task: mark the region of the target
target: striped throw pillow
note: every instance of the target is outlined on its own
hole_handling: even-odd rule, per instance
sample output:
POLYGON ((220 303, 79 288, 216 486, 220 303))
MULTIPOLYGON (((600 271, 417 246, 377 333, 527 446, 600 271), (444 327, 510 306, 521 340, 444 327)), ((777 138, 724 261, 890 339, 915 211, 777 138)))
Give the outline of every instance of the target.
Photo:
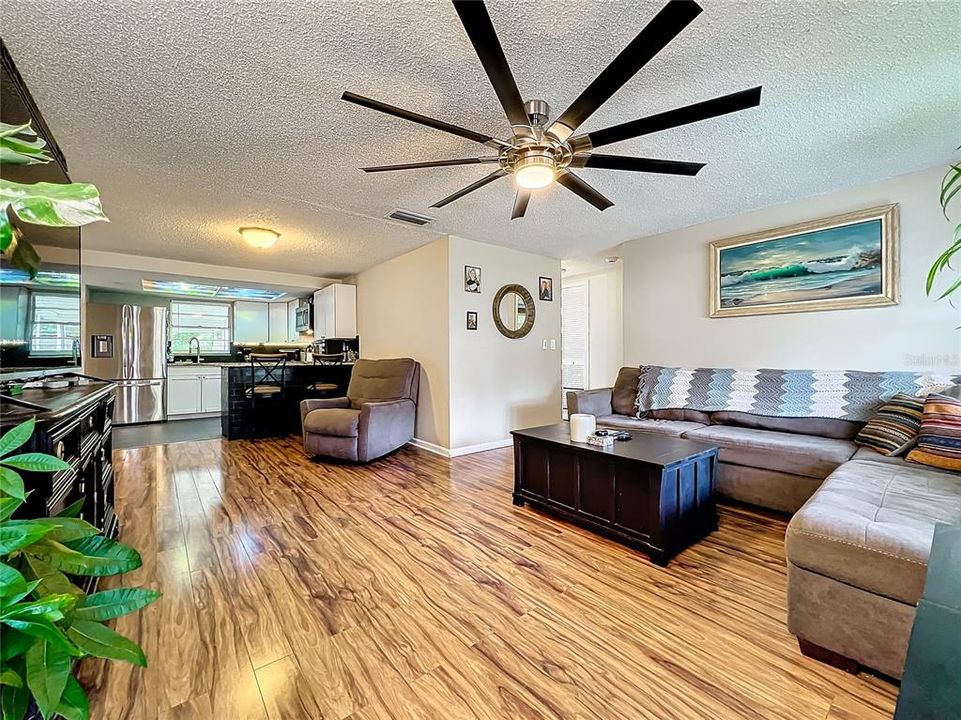
POLYGON ((925 401, 917 447, 909 453, 906 460, 947 470, 961 471, 961 400, 938 394, 930 394, 925 401))
POLYGON ((902 454, 915 443, 920 429, 925 398, 899 393, 886 402, 856 436, 855 442, 860 445, 871 448, 886 456, 894 456, 902 454))

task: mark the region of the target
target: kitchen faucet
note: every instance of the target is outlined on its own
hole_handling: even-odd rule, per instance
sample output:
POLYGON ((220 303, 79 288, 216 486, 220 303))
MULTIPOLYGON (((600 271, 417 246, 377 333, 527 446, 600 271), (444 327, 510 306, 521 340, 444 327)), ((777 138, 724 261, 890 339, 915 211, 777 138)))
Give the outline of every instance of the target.
POLYGON ((196 341, 196 345, 195 362, 199 364, 201 360, 200 353, 201 350, 200 345, 200 340, 195 336, 189 339, 188 344, 188 353, 190 353, 193 346, 196 341))

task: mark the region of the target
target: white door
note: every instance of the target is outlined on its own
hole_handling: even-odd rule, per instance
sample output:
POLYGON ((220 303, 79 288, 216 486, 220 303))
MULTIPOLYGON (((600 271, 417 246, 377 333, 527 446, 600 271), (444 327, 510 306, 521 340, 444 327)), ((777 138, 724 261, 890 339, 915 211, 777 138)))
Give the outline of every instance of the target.
POLYGON ((207 413, 221 413, 221 393, 222 383, 221 376, 217 375, 209 375, 201 378, 202 386, 201 396, 202 412, 207 413))
POLYGON ((201 412, 201 379, 198 375, 191 376, 170 376, 167 381, 168 407, 168 416, 196 413, 201 412))
POLYGON ((587 389, 588 385, 589 299, 589 286, 587 281, 564 286, 561 293, 562 349, 562 385, 565 390, 570 389, 576 390, 587 389))

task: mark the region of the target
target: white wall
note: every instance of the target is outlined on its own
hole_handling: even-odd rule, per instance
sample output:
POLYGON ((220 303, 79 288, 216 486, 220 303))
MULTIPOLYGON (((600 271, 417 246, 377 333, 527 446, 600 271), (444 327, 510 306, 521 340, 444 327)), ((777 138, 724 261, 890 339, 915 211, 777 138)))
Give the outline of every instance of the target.
POLYGON ((961 312, 945 301, 937 302, 925 295, 924 284, 928 268, 949 242, 953 227, 942 216, 937 197, 944 169, 940 167, 826 195, 816 196, 746 214, 625 243, 618 249, 623 261, 624 295, 624 364, 654 364, 692 366, 804 368, 886 370, 956 370, 961 364, 961 332, 954 330, 961 322, 961 312), (709 245, 711 241, 889 203, 900 203, 901 239, 901 301, 898 306, 735 318, 709 318, 709 245))
POLYGON ((588 388, 610 387, 623 363, 622 265, 619 261, 605 270, 563 277, 563 287, 583 283, 588 285, 588 388))
POLYGON ((426 443, 444 448, 450 448, 450 411, 449 406, 450 370, 448 258, 448 241, 444 238, 371 268, 357 276, 357 321, 362 356, 370 358, 411 357, 422 364, 415 436, 426 443))
POLYGON ((450 274, 451 410, 451 449, 453 454, 488 446, 499 446, 510 443, 509 430, 558 422, 561 418, 560 331, 560 260, 451 236, 449 258, 450 274), (500 334, 493 323, 492 306, 494 296, 502 285, 520 283, 532 293, 536 309, 534 326, 528 335, 519 339, 509 339, 500 334), (480 266, 482 270, 481 293, 468 293, 463 290, 464 265, 480 266), (551 302, 538 300, 538 276, 552 277, 555 299, 551 302), (466 313, 470 310, 478 312, 478 330, 466 331, 466 313), (549 349, 542 349, 545 340, 549 349), (551 339, 556 349, 550 349, 551 339))

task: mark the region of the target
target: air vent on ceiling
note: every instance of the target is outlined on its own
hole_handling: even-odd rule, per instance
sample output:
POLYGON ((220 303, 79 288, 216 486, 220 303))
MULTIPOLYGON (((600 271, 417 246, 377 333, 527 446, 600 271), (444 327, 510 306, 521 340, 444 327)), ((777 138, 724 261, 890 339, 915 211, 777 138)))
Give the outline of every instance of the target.
POLYGON ((385 217, 392 219, 420 226, 428 224, 434 221, 434 218, 410 211, 402 209, 395 209, 385 217))

